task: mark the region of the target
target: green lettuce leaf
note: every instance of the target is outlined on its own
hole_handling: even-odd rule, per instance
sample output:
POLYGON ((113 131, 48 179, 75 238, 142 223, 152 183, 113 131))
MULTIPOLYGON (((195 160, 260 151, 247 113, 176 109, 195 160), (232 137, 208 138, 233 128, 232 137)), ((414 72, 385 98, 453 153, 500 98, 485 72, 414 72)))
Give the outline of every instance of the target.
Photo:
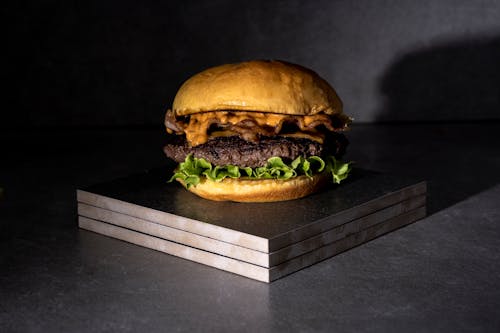
POLYGON ((351 164, 353 163, 351 162, 342 162, 338 160, 337 160, 332 156, 329 157, 328 171, 331 172, 333 178, 333 182, 339 185, 341 181, 347 178, 352 168, 351 164))
POLYGON ((290 164, 286 164, 280 157, 271 157, 265 166, 255 168, 234 166, 234 165, 214 166, 209 162, 202 158, 196 158, 189 154, 184 162, 180 163, 174 174, 169 181, 170 182, 176 179, 180 179, 185 183, 186 187, 195 186, 200 182, 201 177, 205 177, 213 181, 219 182, 226 178, 265 179, 273 179, 286 180, 298 176, 305 175, 311 178, 313 174, 323 172, 330 172, 334 183, 338 184, 347 177, 351 169, 351 163, 341 162, 331 155, 325 160, 317 156, 313 156, 306 158, 301 156, 292 161, 290 164))

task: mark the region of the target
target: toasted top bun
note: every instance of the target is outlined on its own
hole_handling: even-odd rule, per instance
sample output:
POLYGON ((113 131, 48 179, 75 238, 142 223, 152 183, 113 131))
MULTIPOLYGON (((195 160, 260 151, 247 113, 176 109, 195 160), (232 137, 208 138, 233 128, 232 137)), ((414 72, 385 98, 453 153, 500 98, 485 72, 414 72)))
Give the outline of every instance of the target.
POLYGON ((267 112, 294 115, 312 115, 322 112, 329 115, 342 114, 342 103, 335 91, 326 81, 313 71, 294 64, 278 61, 251 61, 235 64, 228 64, 207 69, 195 75, 186 81, 179 89, 173 103, 173 110, 176 116, 183 116, 208 111, 232 110, 267 112))
MULTIPOLYGON (((255 180, 249 179, 238 179, 226 178, 220 182, 215 182, 203 177, 198 185, 189 187, 189 191, 203 198, 216 201, 255 202, 271 202, 291 200, 303 197, 318 191, 322 187, 328 183, 331 178, 331 173, 325 172, 308 177, 304 175, 292 178, 288 180, 262 179, 255 180)), ((184 185, 186 184, 180 179, 176 179, 184 185)))

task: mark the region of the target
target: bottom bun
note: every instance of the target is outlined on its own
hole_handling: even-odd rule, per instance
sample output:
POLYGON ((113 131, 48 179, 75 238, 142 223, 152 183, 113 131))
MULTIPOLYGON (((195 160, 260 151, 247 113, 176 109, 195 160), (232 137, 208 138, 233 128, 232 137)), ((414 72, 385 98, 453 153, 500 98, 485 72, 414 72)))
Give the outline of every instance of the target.
MULTIPOLYGON (((300 176, 287 180, 265 179, 254 180, 248 179, 239 179, 225 178, 223 181, 217 182, 212 181, 206 178, 202 178, 199 184, 190 186, 189 191, 205 199, 217 201, 254 202, 271 202, 291 200, 304 197, 317 191, 331 180, 331 174, 323 172, 312 176, 313 177, 300 176)), ((183 181, 178 178, 178 181, 185 185, 183 181)))

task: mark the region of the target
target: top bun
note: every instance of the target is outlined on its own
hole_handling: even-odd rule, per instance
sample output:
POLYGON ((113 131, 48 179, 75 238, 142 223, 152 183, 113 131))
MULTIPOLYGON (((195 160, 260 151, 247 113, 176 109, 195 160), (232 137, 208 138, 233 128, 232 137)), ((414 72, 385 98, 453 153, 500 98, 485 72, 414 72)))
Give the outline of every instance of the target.
POLYGON ((280 61, 250 61, 236 64, 228 64, 207 69, 191 77, 181 86, 174 99, 173 108, 175 115, 182 116, 208 111, 233 110, 267 112, 294 115, 313 115, 321 112, 329 115, 342 114, 342 103, 335 91, 328 83, 312 70, 293 64, 280 61))

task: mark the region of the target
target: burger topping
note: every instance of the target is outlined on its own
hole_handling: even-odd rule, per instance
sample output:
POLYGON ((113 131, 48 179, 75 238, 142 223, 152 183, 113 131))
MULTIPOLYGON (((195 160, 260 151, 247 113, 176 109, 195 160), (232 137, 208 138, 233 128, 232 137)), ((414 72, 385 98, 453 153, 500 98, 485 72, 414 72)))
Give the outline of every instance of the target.
POLYGON ((193 147, 206 143, 211 137, 215 137, 223 133, 226 135, 233 133, 248 141, 254 142, 258 142, 260 137, 265 136, 286 135, 311 139, 321 143, 325 137, 320 130, 332 132, 345 129, 349 121, 346 116, 335 118, 324 114, 320 114, 301 116, 245 111, 239 111, 235 112, 227 111, 218 111, 198 113, 187 116, 182 119, 177 119, 172 111, 168 110, 166 114, 165 121, 165 125, 169 133, 185 134, 188 142, 193 147))

